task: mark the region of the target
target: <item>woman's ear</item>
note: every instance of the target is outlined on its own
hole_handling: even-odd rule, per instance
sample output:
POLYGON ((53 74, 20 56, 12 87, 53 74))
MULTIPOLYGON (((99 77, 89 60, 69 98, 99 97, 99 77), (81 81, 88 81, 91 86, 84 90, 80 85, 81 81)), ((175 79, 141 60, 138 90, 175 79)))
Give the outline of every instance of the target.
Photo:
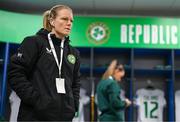
POLYGON ((55 27, 54 26, 54 20, 51 19, 50 22, 51 26, 55 27))
POLYGON ((54 26, 54 21, 52 21, 52 26, 54 26))

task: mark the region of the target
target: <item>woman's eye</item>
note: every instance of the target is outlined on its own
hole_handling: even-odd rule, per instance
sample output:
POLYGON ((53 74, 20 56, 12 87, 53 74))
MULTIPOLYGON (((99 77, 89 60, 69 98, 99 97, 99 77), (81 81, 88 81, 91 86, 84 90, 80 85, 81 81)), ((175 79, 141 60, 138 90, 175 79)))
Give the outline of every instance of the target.
POLYGON ((60 18, 63 20, 67 21, 71 21, 73 24, 73 20, 68 18, 60 18))
POLYGON ((68 18, 60 18, 63 20, 68 20, 68 18))

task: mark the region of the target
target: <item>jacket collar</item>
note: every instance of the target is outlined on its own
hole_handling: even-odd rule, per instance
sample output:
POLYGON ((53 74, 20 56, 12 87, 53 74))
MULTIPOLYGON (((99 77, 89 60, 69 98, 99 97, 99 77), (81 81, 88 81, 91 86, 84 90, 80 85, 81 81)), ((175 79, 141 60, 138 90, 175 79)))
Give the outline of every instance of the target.
POLYGON ((111 76, 109 76, 109 79, 113 80, 115 79, 111 76))
MULTIPOLYGON (((55 34, 51 34, 51 36, 52 40, 55 45, 60 45, 62 40, 58 38, 57 38, 55 34)), ((69 44, 70 40, 69 41, 69 36, 65 37, 65 39, 64 44, 67 45, 69 44)))

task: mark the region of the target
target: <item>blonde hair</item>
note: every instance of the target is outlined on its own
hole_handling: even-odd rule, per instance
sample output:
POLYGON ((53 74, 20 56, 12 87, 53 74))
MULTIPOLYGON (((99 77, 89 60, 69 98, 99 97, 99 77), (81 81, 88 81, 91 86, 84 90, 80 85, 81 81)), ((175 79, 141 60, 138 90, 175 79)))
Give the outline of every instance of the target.
POLYGON ((52 29, 51 25, 49 21, 49 15, 50 11, 48 10, 44 12, 43 17, 43 25, 44 29, 47 29, 49 31, 53 30, 52 29))
POLYGON ((63 9, 67 9, 71 11, 73 10, 69 7, 65 5, 55 5, 57 6, 53 6, 50 10, 45 11, 43 15, 43 25, 44 29, 48 29, 46 30, 51 31, 52 29, 52 25, 50 24, 50 20, 53 19, 55 19, 57 15, 57 13, 58 11, 63 9))
POLYGON ((115 68, 116 70, 117 64, 117 60, 114 59, 110 64, 105 72, 102 77, 102 80, 108 79, 108 77, 113 75, 115 68))

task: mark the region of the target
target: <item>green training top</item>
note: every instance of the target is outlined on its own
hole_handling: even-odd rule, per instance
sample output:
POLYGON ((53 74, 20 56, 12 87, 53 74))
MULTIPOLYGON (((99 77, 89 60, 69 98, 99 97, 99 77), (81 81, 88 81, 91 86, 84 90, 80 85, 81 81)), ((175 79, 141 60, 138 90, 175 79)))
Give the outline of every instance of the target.
POLYGON ((115 81, 112 77, 109 77, 109 78, 105 80, 101 80, 98 85, 97 87, 97 91, 98 107, 99 109, 102 113, 99 118, 100 121, 124 121, 124 109, 126 105, 125 101, 124 101, 120 98, 120 94, 121 88, 118 83, 119 82, 115 81))

